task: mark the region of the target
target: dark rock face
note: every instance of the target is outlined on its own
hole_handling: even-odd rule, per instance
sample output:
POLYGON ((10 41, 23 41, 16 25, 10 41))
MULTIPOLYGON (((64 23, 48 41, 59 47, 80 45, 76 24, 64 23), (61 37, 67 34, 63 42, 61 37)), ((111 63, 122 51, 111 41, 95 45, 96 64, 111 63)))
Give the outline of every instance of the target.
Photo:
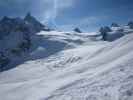
POLYGON ((13 32, 28 32, 28 28, 24 21, 25 20, 23 20, 19 18, 12 18, 4 17, 0 22, 0 38, 2 38, 7 35, 8 35, 13 32))
POLYGON ((75 28, 74 31, 78 33, 82 33, 80 29, 79 28, 75 28))
MULTIPOLYGON (((122 37, 123 35, 124 37, 124 30, 125 29, 119 28, 116 30, 115 31, 111 30, 111 28, 106 26, 105 27, 101 27, 99 31, 102 37, 102 40, 111 42, 116 40, 122 37)), ((117 26, 112 26, 115 27, 117 26)))
POLYGON ((111 26, 112 27, 118 27, 120 26, 116 23, 112 23, 111 26))
POLYGON ((25 22, 19 18, 12 18, 4 17, 0 22, 0 38, 2 38, 7 35, 11 33, 11 32, 22 31, 23 33, 23 30, 21 29, 25 29, 23 28, 27 26, 25 26, 25 22))
POLYGON ((0 71, 2 71, 6 69, 6 65, 7 66, 11 65, 9 63, 11 62, 12 64, 12 59, 17 58, 15 59, 20 59, 22 58, 22 54, 26 54, 31 50, 32 44, 32 38, 30 37, 35 37, 36 35, 35 33, 39 32, 43 30, 46 31, 49 30, 50 32, 50 29, 48 28, 46 29, 44 25, 42 24, 32 16, 31 15, 29 12, 25 17, 24 19, 20 18, 15 18, 3 17, 0 21, 0 71))
POLYGON ((130 21, 128 24, 128 25, 132 30, 133 28, 133 21, 130 21))
POLYGON ((106 42, 107 41, 111 42, 116 40, 124 36, 124 33, 120 32, 115 33, 117 34, 108 34, 106 38, 106 42))
POLYGON ((107 41, 107 36, 109 31, 110 33, 112 31, 109 27, 105 26, 106 27, 101 27, 99 31, 100 32, 102 36, 102 40, 107 41))
POLYGON ((10 60, 10 59, 3 54, 3 52, 0 52, 0 71, 3 71, 5 66, 9 64, 10 60))

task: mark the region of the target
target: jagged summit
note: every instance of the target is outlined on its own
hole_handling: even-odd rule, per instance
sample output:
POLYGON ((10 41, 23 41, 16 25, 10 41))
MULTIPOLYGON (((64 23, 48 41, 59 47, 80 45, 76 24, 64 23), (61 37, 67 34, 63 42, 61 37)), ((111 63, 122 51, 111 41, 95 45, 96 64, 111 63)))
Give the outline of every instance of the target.
POLYGON ((41 23, 33 16, 29 13, 28 12, 24 19, 18 17, 16 18, 10 18, 6 16, 3 17, 0 21, 0 34, 4 34, 5 35, 12 32, 16 32, 20 31, 18 32, 22 32, 33 33, 31 34, 39 32, 42 30, 46 31, 51 29, 47 28, 46 27, 46 26, 41 23))
POLYGON ((1 21, 5 21, 11 19, 6 16, 4 16, 1 20, 1 21))
POLYGON ((24 19, 27 19, 32 17, 30 12, 28 12, 24 19))
POLYGON ((30 23, 32 22, 33 23, 34 22, 39 23, 39 21, 35 20, 37 19, 32 16, 31 17, 31 13, 27 13, 27 14, 24 19, 26 21, 30 23))
POLYGON ((39 22, 36 18, 31 15, 31 13, 27 13, 26 17, 25 15, 24 21, 27 22, 25 23, 31 26, 32 27, 37 29, 37 31, 42 30, 46 27, 45 26, 39 22))
POLYGON ((112 23, 111 26, 112 27, 118 27, 120 26, 116 23, 112 23))

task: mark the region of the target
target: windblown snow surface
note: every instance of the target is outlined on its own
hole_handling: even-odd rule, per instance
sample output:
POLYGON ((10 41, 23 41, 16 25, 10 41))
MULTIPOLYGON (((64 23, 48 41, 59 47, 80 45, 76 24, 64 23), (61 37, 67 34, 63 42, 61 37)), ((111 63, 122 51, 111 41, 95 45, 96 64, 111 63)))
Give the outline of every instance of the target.
MULTIPOLYGON (((0 73, 0 100, 133 100, 133 34, 128 34, 121 38, 113 42, 94 41, 93 39, 86 34, 82 33, 78 34, 75 34, 59 32, 52 31, 54 32, 42 32, 37 34, 41 35, 40 34, 46 38, 52 41, 59 41, 67 44, 72 46, 67 46, 62 50, 46 58, 26 62, 23 64, 11 70, 0 73), (82 42, 83 43, 79 43, 79 41, 82 42)), ((45 53, 47 52, 41 52, 46 49, 43 47, 39 47, 36 51, 31 54, 37 55, 38 52, 45 53)))

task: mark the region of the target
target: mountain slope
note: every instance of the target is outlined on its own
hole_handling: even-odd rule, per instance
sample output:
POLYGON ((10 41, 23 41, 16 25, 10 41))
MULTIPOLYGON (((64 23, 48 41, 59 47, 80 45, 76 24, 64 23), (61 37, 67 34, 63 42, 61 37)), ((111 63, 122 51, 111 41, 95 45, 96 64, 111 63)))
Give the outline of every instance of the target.
MULTIPOLYGON (((40 59, 32 61, 27 62, 15 68, 5 72, 0 73, 0 96, 2 100, 132 100, 133 98, 133 70, 133 61, 132 63, 133 57, 133 34, 128 34, 121 38, 113 42, 96 41, 92 41, 92 37, 85 35, 80 35, 84 33, 74 33, 76 34, 57 32, 51 32, 50 34, 46 32, 40 32, 39 35, 43 36, 49 40, 54 41, 60 41, 68 44, 64 46, 66 47, 60 51, 53 54, 46 59, 40 59)), ((40 53, 40 48, 35 52, 30 54, 35 57, 40 53)), ((41 50, 51 50, 46 48, 42 44, 41 50)))

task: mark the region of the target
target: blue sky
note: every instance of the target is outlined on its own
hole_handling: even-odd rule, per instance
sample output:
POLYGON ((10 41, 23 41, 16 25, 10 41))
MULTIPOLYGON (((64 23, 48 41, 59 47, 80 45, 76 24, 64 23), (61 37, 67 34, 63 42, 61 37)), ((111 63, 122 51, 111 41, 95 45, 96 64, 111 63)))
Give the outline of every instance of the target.
POLYGON ((49 26, 64 30, 70 30, 74 28, 75 27, 79 27, 84 31, 96 31, 100 26, 109 25, 113 22, 116 22, 122 24, 126 24, 129 20, 133 20, 133 0, 0 0, 0 17, 5 16, 17 17, 18 16, 24 17, 27 12, 30 12, 35 16, 41 21, 44 23, 47 23, 49 26))

